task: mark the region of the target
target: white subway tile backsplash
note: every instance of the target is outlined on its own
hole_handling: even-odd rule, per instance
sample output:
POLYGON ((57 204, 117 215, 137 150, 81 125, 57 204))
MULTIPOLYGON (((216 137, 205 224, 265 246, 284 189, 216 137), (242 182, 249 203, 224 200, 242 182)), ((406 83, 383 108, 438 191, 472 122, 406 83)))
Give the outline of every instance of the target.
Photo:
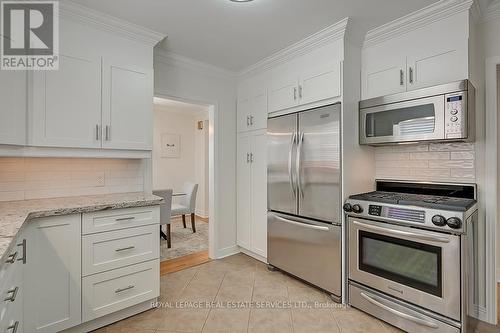
POLYGON ((378 160, 377 162, 376 160, 376 165, 377 169, 382 168, 416 168, 428 168, 430 163, 426 160, 378 160))
POLYGON ((451 152, 451 159, 454 160, 474 160, 475 158, 475 152, 473 151, 459 151, 455 152, 451 152))
POLYGON ((407 160, 409 159, 409 153, 401 153, 389 152, 391 153, 386 153, 376 154, 375 156, 376 160, 388 160, 392 161, 407 160))
POLYGON ((0 158, 0 201, 5 201, 56 197, 142 191, 144 186, 144 173, 142 161, 129 159, 91 159, 69 158, 0 158))
POLYGON ((440 161, 434 160, 430 161, 429 162, 429 168, 444 169, 449 169, 453 168, 458 169, 473 169, 474 167, 474 161, 472 160, 449 160, 445 161, 441 160, 440 161))
POLYGON ((431 143, 429 146, 429 150, 432 151, 470 151, 474 150, 474 144, 472 143, 467 143, 456 142, 452 143, 431 143))
POLYGON ((410 159, 415 160, 449 160, 450 158, 450 153, 448 152, 417 152, 413 153, 410 153, 410 159))
POLYGON ((475 173, 475 169, 451 169, 451 176, 452 178, 456 178, 458 180, 465 180, 463 179, 471 180, 475 180, 476 175, 475 173))

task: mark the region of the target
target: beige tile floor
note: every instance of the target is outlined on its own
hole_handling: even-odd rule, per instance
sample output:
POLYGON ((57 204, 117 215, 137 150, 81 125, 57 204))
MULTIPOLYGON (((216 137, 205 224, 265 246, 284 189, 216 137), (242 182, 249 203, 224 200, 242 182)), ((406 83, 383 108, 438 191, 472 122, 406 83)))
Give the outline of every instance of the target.
POLYGON ((332 302, 326 294, 310 286, 279 272, 268 272, 266 265, 242 254, 238 254, 221 260, 214 261, 195 267, 163 276, 161 280, 161 295, 158 308, 146 312, 101 329, 94 333, 159 333, 182 332, 259 332, 267 333, 280 332, 310 332, 355 333, 359 332, 380 333, 393 333, 399 330, 353 308, 346 308, 332 302))

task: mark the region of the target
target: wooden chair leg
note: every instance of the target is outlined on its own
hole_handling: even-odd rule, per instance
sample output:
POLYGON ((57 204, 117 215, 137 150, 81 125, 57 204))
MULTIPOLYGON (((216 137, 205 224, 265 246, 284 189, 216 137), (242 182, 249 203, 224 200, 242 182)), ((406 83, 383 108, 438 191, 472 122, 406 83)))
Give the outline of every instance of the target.
POLYGON ((193 213, 191 213, 191 220, 193 233, 196 233, 195 220, 195 214, 193 213))
POLYGON ((186 228, 186 219, 184 214, 182 215, 183 227, 186 228))
POLYGON ((161 237, 166 240, 168 241, 167 236, 163 231, 161 225, 160 226, 160 237, 161 237))
POLYGON ((171 224, 167 224, 167 247, 170 248, 171 248, 172 244, 171 243, 172 240, 171 235, 171 224))

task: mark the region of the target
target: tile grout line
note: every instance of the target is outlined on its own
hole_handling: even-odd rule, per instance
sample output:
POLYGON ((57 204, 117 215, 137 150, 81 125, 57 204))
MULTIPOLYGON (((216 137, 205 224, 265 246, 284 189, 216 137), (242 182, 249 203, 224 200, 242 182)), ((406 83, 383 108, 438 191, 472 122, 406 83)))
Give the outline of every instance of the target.
MULTIPOLYGON (((254 263, 253 278, 252 288, 252 292, 250 300, 250 305, 253 303, 254 292, 255 286, 255 279, 256 275, 257 263, 254 263)), ((251 315, 253 311, 252 306, 250 306, 250 309, 248 318, 247 323, 247 328, 246 332, 248 333, 249 331, 249 327, 251 315)))
MULTIPOLYGON (((227 271, 227 269, 224 273, 223 277, 220 282, 219 285, 217 292, 213 300, 211 301, 215 301, 216 298, 219 293, 223 282, 226 277, 227 271)), ((211 308, 209 308, 209 310, 207 314, 201 330, 200 333, 204 331, 203 330, 205 327, 211 312, 212 312, 213 309, 211 308)))

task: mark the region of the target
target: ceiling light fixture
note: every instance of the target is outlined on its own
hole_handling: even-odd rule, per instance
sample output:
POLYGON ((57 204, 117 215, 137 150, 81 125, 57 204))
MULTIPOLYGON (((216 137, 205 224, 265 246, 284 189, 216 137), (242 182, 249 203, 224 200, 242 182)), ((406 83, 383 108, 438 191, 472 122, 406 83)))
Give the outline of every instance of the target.
POLYGON ((240 3, 245 2, 250 2, 254 0, 229 0, 232 2, 240 3))

